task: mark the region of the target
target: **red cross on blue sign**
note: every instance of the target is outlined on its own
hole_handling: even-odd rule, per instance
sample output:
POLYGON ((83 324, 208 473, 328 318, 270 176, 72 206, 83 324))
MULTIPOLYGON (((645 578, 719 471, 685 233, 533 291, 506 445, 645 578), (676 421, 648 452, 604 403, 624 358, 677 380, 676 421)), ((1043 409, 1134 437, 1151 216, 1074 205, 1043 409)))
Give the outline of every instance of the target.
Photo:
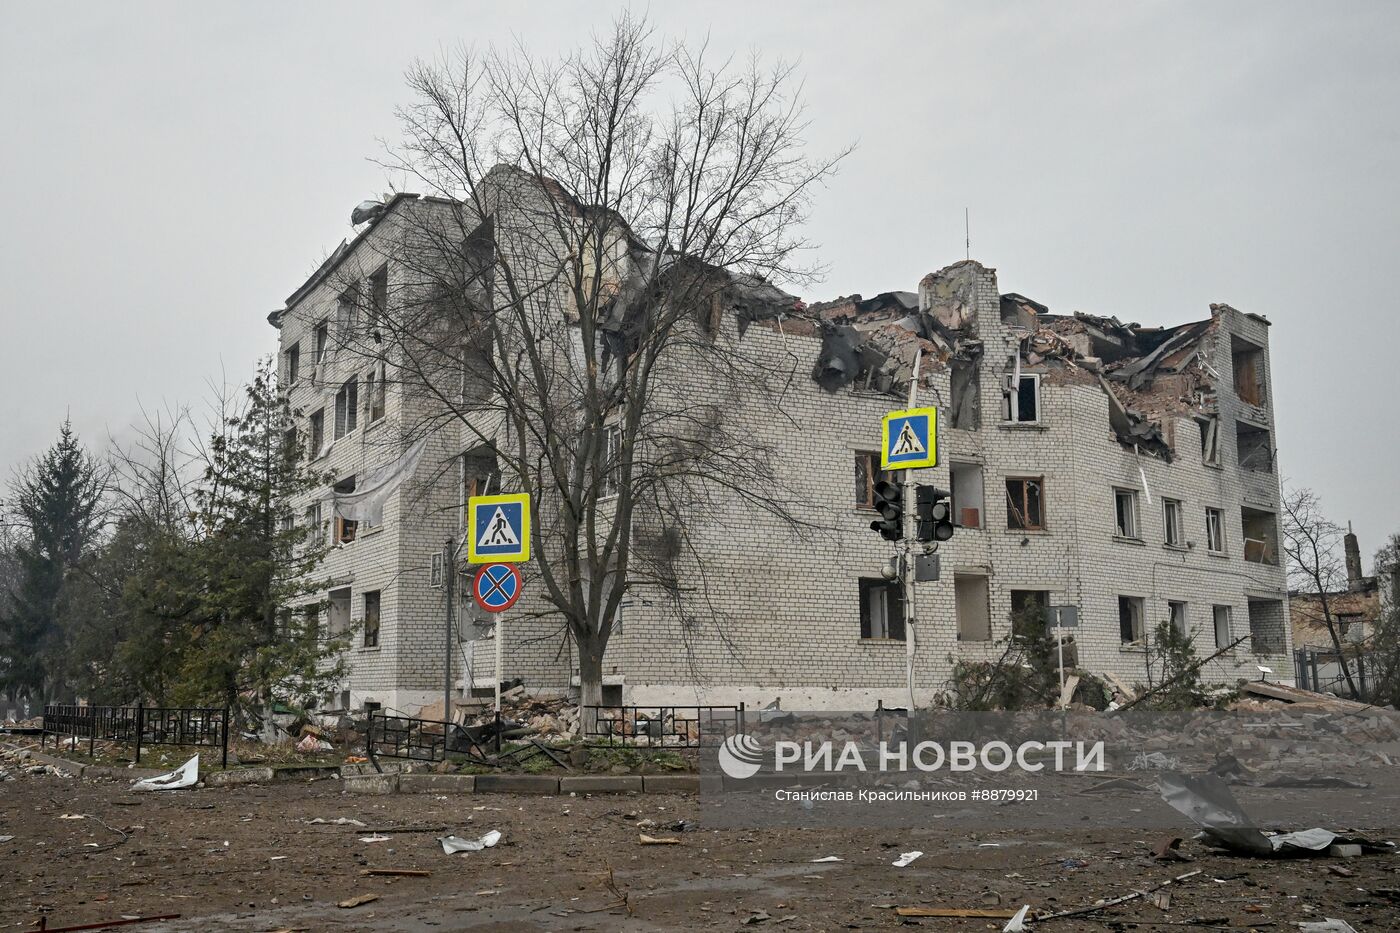
POLYGON ((478 606, 488 612, 501 612, 509 608, 518 600, 523 588, 521 576, 513 565, 501 563, 483 565, 475 575, 473 583, 473 596, 478 606))

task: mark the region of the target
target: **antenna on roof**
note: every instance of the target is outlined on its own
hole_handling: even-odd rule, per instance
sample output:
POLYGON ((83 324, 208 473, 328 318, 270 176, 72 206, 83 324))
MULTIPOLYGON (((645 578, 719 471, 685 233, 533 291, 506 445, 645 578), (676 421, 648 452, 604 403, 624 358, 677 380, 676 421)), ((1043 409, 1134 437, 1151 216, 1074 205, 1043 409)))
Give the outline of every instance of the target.
POLYGON ((966 253, 965 258, 970 260, 970 214, 969 209, 965 206, 965 247, 966 253))

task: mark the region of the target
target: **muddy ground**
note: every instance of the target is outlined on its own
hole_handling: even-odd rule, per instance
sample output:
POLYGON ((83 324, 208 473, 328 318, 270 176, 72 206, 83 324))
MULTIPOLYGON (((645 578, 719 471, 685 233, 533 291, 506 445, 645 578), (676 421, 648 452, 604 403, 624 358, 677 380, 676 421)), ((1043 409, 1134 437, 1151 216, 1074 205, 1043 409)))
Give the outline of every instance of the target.
POLYGON ((31 930, 42 915, 53 928, 135 916, 181 914, 178 920, 116 928, 133 931, 176 930, 821 930, 893 928, 907 923, 940 930, 1001 930, 1004 920, 907 919, 896 915, 896 906, 1067 909, 1200 869, 1203 873, 1174 887, 1167 910, 1143 898, 1089 917, 1048 921, 1034 928, 1047 931, 1232 928, 1291 932, 1299 921, 1342 918, 1361 931, 1400 929, 1400 855, 1274 862, 1217 854, 1190 840, 1182 847, 1194 862, 1155 863, 1149 851, 1163 833, 1113 830, 1098 833, 803 830, 648 832, 681 839, 678 845, 640 845, 638 821, 665 823, 697 816, 695 797, 646 795, 541 798, 520 796, 344 795, 333 778, 294 785, 206 788, 138 795, 113 782, 22 774, 0 784, 0 836, 14 836, 0 846, 0 930, 31 930), (445 856, 435 838, 447 832, 473 838, 493 828, 505 834, 499 846, 480 852, 445 856), (371 868, 424 869, 431 877, 374 877, 361 874, 371 868), (927 853, 904 869, 889 863, 911 848, 927 853), (632 912, 619 907, 606 884, 608 871, 632 912), (339 901, 371 893, 379 898, 348 910, 339 901), (389 842, 362 843, 371 830, 383 830, 389 842), (308 820, 360 819, 366 828, 308 820), (811 860, 833 855, 845 861, 819 864, 811 860))

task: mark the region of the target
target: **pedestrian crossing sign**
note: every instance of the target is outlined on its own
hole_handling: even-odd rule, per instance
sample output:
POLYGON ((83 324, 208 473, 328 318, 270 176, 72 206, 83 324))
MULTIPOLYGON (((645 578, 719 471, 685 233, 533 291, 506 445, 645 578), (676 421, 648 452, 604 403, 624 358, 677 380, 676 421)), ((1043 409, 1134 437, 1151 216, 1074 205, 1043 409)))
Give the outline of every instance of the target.
POLYGON ((917 408, 887 413, 883 420, 881 467, 887 470, 933 467, 937 465, 937 408, 917 408))
POLYGON ((530 498, 528 493, 469 497, 467 510, 468 518, 467 538, 469 563, 511 563, 528 561, 530 549, 530 498))

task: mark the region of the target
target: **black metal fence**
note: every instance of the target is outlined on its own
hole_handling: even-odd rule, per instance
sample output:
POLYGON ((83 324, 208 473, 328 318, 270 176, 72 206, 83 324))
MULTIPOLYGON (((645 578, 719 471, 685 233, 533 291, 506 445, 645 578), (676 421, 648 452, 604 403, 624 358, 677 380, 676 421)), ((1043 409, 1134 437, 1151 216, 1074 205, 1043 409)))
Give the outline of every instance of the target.
POLYGON ((371 711, 369 716, 366 739, 367 756, 372 763, 381 757, 427 762, 438 762, 446 759, 449 754, 480 755, 489 736, 494 736, 498 752, 500 747, 500 715, 496 713, 495 726, 469 727, 438 721, 420 719, 371 711))
POLYGON ((589 706, 581 708, 581 734, 586 744, 651 748, 699 748, 719 745, 728 737, 745 731, 746 707, 741 704, 737 706, 589 706))
POLYGON ((1316 692, 1333 694, 1365 702, 1369 697, 1368 675, 1371 667, 1366 654, 1356 653, 1347 655, 1347 664, 1359 696, 1354 696, 1343 671, 1338 654, 1334 650, 1311 647, 1295 648, 1294 654, 1296 682, 1299 687, 1316 692))
POLYGON ((139 764, 142 747, 152 745, 188 746, 216 748, 221 749, 221 766, 227 767, 229 718, 229 708, 146 707, 140 704, 130 707, 51 705, 44 708, 41 747, 45 746, 48 734, 87 738, 89 755, 94 755, 96 741, 113 741, 135 745, 135 762, 139 764))

